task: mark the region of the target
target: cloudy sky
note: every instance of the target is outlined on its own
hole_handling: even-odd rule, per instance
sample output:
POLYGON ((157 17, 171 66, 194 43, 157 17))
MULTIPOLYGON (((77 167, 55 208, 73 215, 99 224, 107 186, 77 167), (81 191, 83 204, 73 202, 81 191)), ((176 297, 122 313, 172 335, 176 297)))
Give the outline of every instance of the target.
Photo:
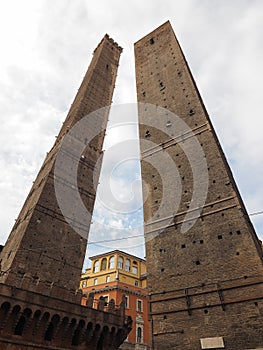
MULTIPOLYGON (((113 104, 136 102, 133 43, 169 19, 182 46, 233 172, 249 213, 263 212, 263 162, 262 141, 263 119, 261 103, 263 99, 262 85, 263 71, 263 2, 259 0, 135 0, 131 1, 115 0, 110 1, 28 0, 8 0, 0 3, 0 40, 1 44, 0 67, 0 221, 0 244, 4 244, 18 214, 46 153, 51 147, 70 106, 91 59, 93 51, 106 32, 124 48, 119 69, 113 104)), ((142 213, 140 206, 135 200, 138 211, 123 215, 112 213, 103 206, 103 191, 96 207, 96 217, 90 237, 89 256, 110 249, 124 249, 131 253, 144 256, 142 229, 141 225, 142 213)), ((112 171, 112 187, 121 189, 116 194, 124 202, 139 196, 139 182, 140 174, 137 161, 132 159, 112 171), (127 179, 131 185, 127 187, 127 179)), ((123 141, 126 129, 110 129, 105 147, 110 150, 114 143, 123 141)), ((259 237, 263 238, 263 215, 253 215, 252 219, 259 237)), ((104 172, 112 166, 112 161, 105 159, 104 172)), ((136 138, 136 126, 128 135, 136 138)))

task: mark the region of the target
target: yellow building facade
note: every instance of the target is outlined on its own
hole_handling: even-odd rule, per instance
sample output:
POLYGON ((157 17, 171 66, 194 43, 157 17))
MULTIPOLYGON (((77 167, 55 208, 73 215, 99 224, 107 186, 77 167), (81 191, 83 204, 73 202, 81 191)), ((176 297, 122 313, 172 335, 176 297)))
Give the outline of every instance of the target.
POLYGON ((113 299, 116 305, 120 305, 125 295, 125 312, 127 316, 131 316, 133 323, 132 329, 127 338, 120 348, 123 350, 150 350, 150 343, 148 317, 148 297, 146 273, 146 261, 140 258, 118 250, 114 250, 109 252, 91 257, 91 267, 85 270, 81 278, 80 287, 84 294, 82 302, 85 306, 89 293, 92 293, 94 297, 93 307, 97 307, 96 305, 102 297, 105 304, 105 312, 111 299, 113 299))
POLYGON ((99 255, 90 258, 92 262, 91 268, 86 269, 84 274, 82 274, 80 287, 85 288, 112 282, 117 281, 125 283, 146 289, 147 288, 146 275, 146 264, 145 260, 137 257, 118 250, 99 255))

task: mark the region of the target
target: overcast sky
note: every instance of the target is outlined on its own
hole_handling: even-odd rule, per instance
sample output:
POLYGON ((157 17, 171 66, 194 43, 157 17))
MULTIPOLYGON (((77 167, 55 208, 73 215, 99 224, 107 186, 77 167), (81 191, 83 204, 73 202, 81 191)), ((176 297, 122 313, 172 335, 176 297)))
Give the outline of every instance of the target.
MULTIPOLYGON (((263 1, 259 0, 135 0, 131 1, 115 0, 110 1, 66 0, 8 0, 0 3, 0 40, 1 44, 0 67, 0 222, 0 243, 4 244, 44 158, 53 143, 91 60, 93 51, 106 32, 124 48, 120 63, 114 98, 114 104, 136 102, 133 43, 169 19, 180 42, 231 167, 249 213, 263 212, 263 163, 262 140, 263 121, 262 108, 263 94, 262 89, 263 67, 263 1)), ((89 240, 95 242, 130 236, 137 237, 123 241, 105 242, 90 245, 89 256, 110 249, 124 249, 133 254, 144 255, 142 229, 138 223, 142 219, 142 210, 128 217, 110 215, 98 202, 95 223, 89 240), (109 227, 98 227, 101 218, 111 220, 109 227)), ((124 197, 132 195, 127 189, 127 176, 133 172, 134 176, 128 179, 138 185, 140 175, 137 161, 131 161, 115 172, 116 187, 123 188, 124 197)), ((263 239, 263 214, 251 217, 259 236, 263 239)), ((111 130, 106 148, 115 140, 119 142, 125 133, 119 130, 111 130)))

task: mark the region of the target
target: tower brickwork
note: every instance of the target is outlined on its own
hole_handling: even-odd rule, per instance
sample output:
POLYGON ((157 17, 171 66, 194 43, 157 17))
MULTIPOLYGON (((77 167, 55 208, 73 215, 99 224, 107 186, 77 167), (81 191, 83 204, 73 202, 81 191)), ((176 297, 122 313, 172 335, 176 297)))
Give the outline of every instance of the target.
MULTIPOLYGON (((169 22, 167 22, 137 42, 135 46, 136 77, 138 102, 160 106, 176 114, 191 128, 190 135, 177 135, 177 139, 169 137, 163 130, 170 130, 174 127, 165 115, 159 122, 160 128, 140 123, 142 180, 147 184, 147 189, 144 193, 144 205, 148 283, 150 298, 150 316, 152 328, 153 349, 157 350, 176 349, 188 350, 199 349, 218 349, 224 348, 229 350, 263 348, 263 272, 261 247, 240 196, 231 172, 197 88, 185 58, 169 22), (190 137, 197 139, 202 149, 207 166, 208 186, 206 201, 194 224, 189 221, 189 229, 185 233, 181 229, 192 201, 194 185, 201 185, 205 178, 201 173, 195 184, 190 163, 184 151, 184 147, 190 137), (153 162, 160 152, 166 152, 174 162, 179 173, 182 189, 179 208, 175 209, 174 202, 162 197, 162 191, 165 185, 153 162), (157 219, 154 215, 161 201, 165 202, 166 210, 165 214, 157 219), (147 139, 154 143, 155 147, 147 148, 142 142, 147 139), (171 219, 167 225, 167 218, 171 219)), ((143 121, 143 114, 148 108, 139 109, 139 121, 143 121)), ((199 212, 200 208, 192 208, 192 212, 199 212)))
MULTIPOLYGON (((120 54, 122 50, 107 34, 96 49, 91 63, 59 134, 53 147, 47 155, 9 237, 1 254, 1 266, 2 274, 0 282, 20 287, 24 277, 31 278, 34 282, 41 281, 46 281, 52 284, 74 290, 78 289, 81 272, 86 249, 87 237, 90 221, 84 225, 78 221, 74 223, 78 229, 78 233, 68 222, 61 211, 56 198, 54 183, 55 161, 64 139, 75 124, 90 113, 111 104, 120 54)), ((87 209, 87 212, 92 213, 96 191, 96 178, 94 183, 94 173, 95 165, 98 175, 100 168, 100 162, 96 162, 101 158, 104 135, 103 131, 92 140, 87 141, 87 147, 79 160, 77 177, 78 188, 81 198, 87 209)), ((67 173, 64 177, 56 179, 67 188, 74 185, 67 180, 67 173)), ((109 110, 107 108, 104 112, 102 129, 106 127, 109 110)), ((74 160, 74 156, 70 148, 66 158, 69 164, 74 160)), ((89 128, 94 127, 94 122, 89 124, 89 128)), ((77 205, 73 202, 69 205, 77 205)))
POLYGON ((107 34, 96 49, 92 61, 55 143, 44 162, 1 254, 0 305, 0 350, 74 349, 115 350, 123 343, 131 329, 131 317, 125 317, 125 299, 121 299, 116 306, 114 300, 110 300, 107 313, 104 309, 104 302, 94 306, 94 296, 90 295, 86 302, 81 305, 82 293, 79 289, 79 284, 85 252, 90 219, 81 221, 74 211, 72 217, 66 217, 61 204, 74 208, 77 204, 76 197, 66 197, 66 203, 62 203, 59 198, 71 188, 70 194, 78 193, 88 213, 92 213, 96 192, 97 180, 100 170, 102 147, 109 109, 111 102, 120 54, 122 50, 107 34), (77 170, 72 178, 68 174, 77 163, 77 170), (72 132, 81 120, 81 127, 76 134, 72 132), (80 143, 81 154, 78 159, 76 149, 80 143), (61 185, 60 192, 56 192, 58 184, 61 185), (100 110, 90 118, 90 113, 100 110), (68 181, 76 176, 78 181, 68 181), (89 122, 82 124, 87 118, 89 122), (66 148, 65 140, 69 140, 66 148))

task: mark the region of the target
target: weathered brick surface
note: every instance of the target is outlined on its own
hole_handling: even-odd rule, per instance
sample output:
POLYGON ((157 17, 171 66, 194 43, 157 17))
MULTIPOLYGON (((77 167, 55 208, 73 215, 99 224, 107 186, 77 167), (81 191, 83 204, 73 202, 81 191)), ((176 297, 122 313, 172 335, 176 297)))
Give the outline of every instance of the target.
MULTIPOLYGON (((187 143, 186 136, 174 142, 162 131, 167 127, 168 117, 158 121, 160 128, 140 125, 140 136, 142 140, 147 139, 153 142, 170 155, 179 172, 182 185, 182 193, 179 208, 176 213, 173 202, 162 198, 165 185, 157 169, 152 166, 156 150, 148 150, 141 141, 142 165, 142 178, 147 185, 148 198, 144 192, 145 200, 144 209, 145 221, 151 222, 144 226, 147 233, 155 229, 156 223, 151 220, 163 199, 166 210, 164 217, 158 217, 158 224, 165 222, 165 217, 173 218, 167 228, 151 240, 147 235, 146 252, 154 350, 173 349, 190 350, 201 349, 200 338, 223 337, 226 350, 250 349, 263 346, 263 318, 262 314, 263 280, 262 251, 258 240, 241 199, 230 170, 183 54, 168 21, 135 44, 137 92, 138 101, 161 106, 178 115, 190 128, 202 147, 206 159, 209 178, 208 193, 201 215, 193 227, 186 233, 181 232, 182 223, 192 198, 193 190, 193 177, 191 167, 183 148, 187 143)), ((140 121, 147 111, 139 110, 140 121)), ((198 179, 199 183, 205 180, 202 175, 198 179)))
MULTIPOLYGON (((54 166, 57 154, 67 133, 77 122, 90 113, 99 109, 110 105, 114 88, 121 48, 106 35, 96 49, 92 61, 55 143, 45 160, 35 181, 12 231, 1 254, 1 266, 2 274, 0 281, 19 287, 23 280, 24 276, 31 277, 40 281, 47 281, 64 288, 76 290, 78 288, 86 247, 86 238, 90 222, 85 226, 81 227, 81 223, 77 222, 83 232, 83 236, 77 234, 65 219, 59 208, 54 187, 54 166)), ((78 163, 78 189, 82 199, 88 211, 92 214, 95 198, 96 185, 97 178, 93 184, 95 164, 98 175, 100 170, 100 162, 96 163, 100 158, 104 136, 104 131, 89 143, 81 159, 77 159, 78 163)), ((72 183, 67 182, 68 176, 74 157, 74 150, 69 149, 65 162, 69 162, 63 178, 57 180, 64 184, 64 189, 72 187, 72 183)), ((104 113, 103 127, 107 127, 108 109, 104 113)), ((89 127, 96 128, 96 119, 89 127)), ((69 204, 73 207, 77 204, 73 202, 69 204)), ((85 134, 79 136, 84 138, 85 134)))
MULTIPOLYGON (((121 49, 115 42, 106 35, 95 51, 91 64, 54 145, 44 162, 1 254, 0 301, 0 350, 71 349, 116 350, 125 339, 131 329, 131 319, 125 316, 125 304, 124 299, 117 309, 113 300, 109 312, 104 312, 104 302, 96 309, 92 308, 93 300, 89 298, 87 306, 80 306, 82 294, 79 290, 79 284, 85 252, 90 219, 84 225, 74 217, 74 227, 67 222, 58 204, 54 183, 55 175, 62 188, 62 192, 68 189, 77 190, 87 210, 92 214, 95 198, 96 190, 102 155, 102 147, 109 108, 101 112, 102 120, 94 119, 89 124, 90 129, 96 137, 85 142, 85 137, 89 130, 82 128, 75 138, 78 143, 80 139, 83 146, 83 152, 77 159, 76 143, 72 142, 64 150, 65 155, 59 165, 65 171, 58 177, 54 170, 56 159, 62 148, 62 143, 68 133, 77 122, 90 113, 104 107, 109 106, 111 102, 121 49), (77 162, 77 184, 68 180, 74 162, 77 162), (96 126, 102 127, 102 131, 97 135, 96 126), (79 228, 78 234, 74 228, 79 228)), ((73 208, 77 203, 72 196, 67 204, 73 208)))
POLYGON ((128 319, 124 322, 124 304, 117 308, 113 302, 112 308, 106 312, 99 308, 95 309, 91 307, 80 305, 81 296, 81 292, 75 293, 71 292, 71 300, 63 300, 63 290, 60 290, 55 287, 50 289, 49 295, 43 295, 38 291, 42 289, 36 286, 36 291, 30 292, 19 288, 15 289, 7 285, 0 285, 0 346, 1 350, 11 350, 62 349, 77 349, 81 350, 92 349, 108 349, 112 350, 117 349, 126 337, 131 325, 128 319))

